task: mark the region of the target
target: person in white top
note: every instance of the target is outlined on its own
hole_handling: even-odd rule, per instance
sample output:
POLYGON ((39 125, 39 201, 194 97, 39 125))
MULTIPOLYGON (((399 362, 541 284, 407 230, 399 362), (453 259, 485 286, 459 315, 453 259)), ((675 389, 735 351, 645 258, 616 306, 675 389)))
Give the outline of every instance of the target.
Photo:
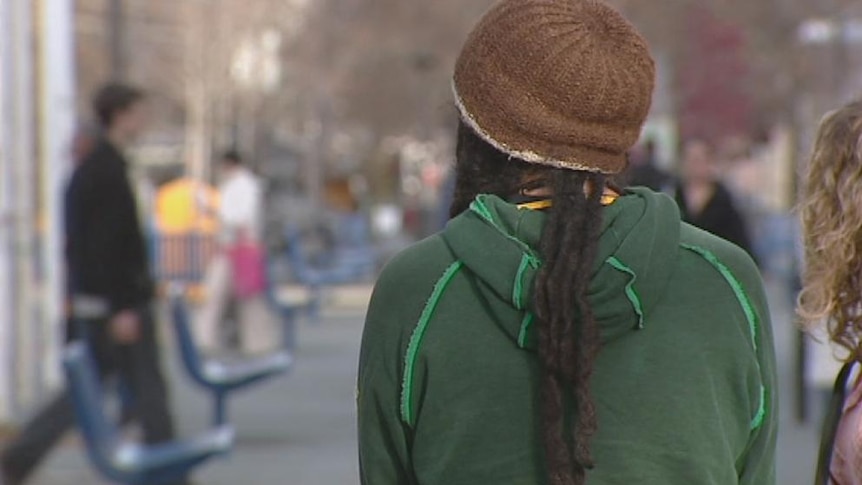
MULTIPOLYGON (((221 251, 209 266, 205 283, 206 300, 198 316, 198 338, 204 350, 211 353, 218 353, 224 350, 222 343, 220 329, 226 309, 234 296, 232 269, 227 250, 239 243, 262 245, 263 219, 263 190, 261 181, 245 166, 240 155, 232 150, 223 155, 220 161, 221 177, 218 214, 219 218, 221 251)), ((270 308, 264 294, 236 300, 237 308, 238 330, 243 352, 249 354, 258 354, 273 350, 275 343, 279 342, 276 318, 270 308)))
POLYGON ((218 210, 221 227, 222 244, 233 244, 241 237, 245 237, 255 242, 260 242, 262 231, 262 217, 263 207, 261 182, 243 163, 238 154, 234 152, 227 152, 222 159, 222 179, 219 189, 221 203, 218 210))

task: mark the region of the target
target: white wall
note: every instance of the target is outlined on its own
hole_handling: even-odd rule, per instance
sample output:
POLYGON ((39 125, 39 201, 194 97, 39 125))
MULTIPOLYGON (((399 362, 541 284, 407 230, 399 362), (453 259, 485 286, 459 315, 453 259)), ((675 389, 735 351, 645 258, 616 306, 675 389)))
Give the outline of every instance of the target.
POLYGON ((0 0, 0 423, 20 418, 22 411, 44 397, 45 387, 60 384, 58 341, 58 331, 62 326, 62 283, 61 191, 65 169, 71 165, 68 159, 74 116, 73 92, 72 0, 0 0), (37 202, 44 209, 37 215, 37 202), (41 76, 35 77, 37 65, 41 76))
POLYGON ((46 208, 45 217, 46 232, 40 255, 45 264, 44 283, 42 290, 44 317, 43 334, 47 351, 43 355, 44 378, 50 386, 60 383, 59 346, 63 338, 62 332, 64 287, 62 196, 68 173, 72 166, 71 147, 75 129, 74 22, 74 0, 41 0, 41 39, 39 56, 41 77, 38 81, 42 123, 39 127, 41 177, 41 205, 46 208))
POLYGON ((32 399, 35 393, 33 368, 28 358, 34 354, 33 326, 24 324, 33 308, 34 274, 32 260, 35 221, 32 194, 35 151, 33 127, 34 120, 33 103, 33 67, 31 7, 26 0, 3 0, 0 15, 2 43, 2 64, 0 74, 3 80, 2 101, 2 137, 0 141, 0 155, 2 159, 4 225, 3 238, 4 279, 0 288, 5 303, 0 328, 0 378, 7 394, 2 399, 4 417, 9 419, 16 410, 15 405, 22 399, 32 399))
POLYGON ((6 421, 11 417, 14 398, 13 391, 12 367, 13 357, 12 353, 14 336, 12 325, 14 319, 12 287, 14 281, 13 268, 13 229, 12 218, 14 213, 12 189, 14 180, 12 176, 10 150, 10 142, 13 138, 10 122, 12 120, 9 93, 11 86, 12 59, 11 32, 9 27, 11 23, 11 6, 9 1, 0 1, 0 421, 6 421))

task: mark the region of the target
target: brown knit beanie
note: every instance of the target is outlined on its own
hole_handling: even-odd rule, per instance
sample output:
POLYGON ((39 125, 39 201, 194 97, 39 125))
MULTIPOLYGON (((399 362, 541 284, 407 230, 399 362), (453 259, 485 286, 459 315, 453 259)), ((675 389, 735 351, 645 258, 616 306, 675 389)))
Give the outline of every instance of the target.
POLYGON ((528 162, 578 170, 613 174, 626 168, 626 153, 638 140, 642 126, 649 112, 655 81, 655 66, 645 39, 616 10, 597 0, 503 0, 485 15, 468 39, 457 62, 454 78, 455 98, 463 120, 484 139, 503 152, 528 162))

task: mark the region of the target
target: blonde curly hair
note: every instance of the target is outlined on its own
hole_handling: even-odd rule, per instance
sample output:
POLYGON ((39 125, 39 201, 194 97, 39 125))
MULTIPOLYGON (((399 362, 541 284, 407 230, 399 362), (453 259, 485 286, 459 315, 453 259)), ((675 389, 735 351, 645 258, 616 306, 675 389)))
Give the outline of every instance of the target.
POLYGON ((848 360, 862 360, 862 101, 857 101, 828 114, 821 123, 807 173, 803 198, 800 207, 804 235, 806 264, 797 310, 807 330, 813 330, 825 323, 831 340, 849 351, 848 360))

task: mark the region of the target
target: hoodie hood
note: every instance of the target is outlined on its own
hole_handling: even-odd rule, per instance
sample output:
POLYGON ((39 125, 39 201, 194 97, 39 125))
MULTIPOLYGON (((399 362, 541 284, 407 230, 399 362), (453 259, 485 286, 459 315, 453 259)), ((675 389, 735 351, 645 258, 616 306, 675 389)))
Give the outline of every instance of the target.
MULTIPOLYGON (((674 269, 679 249, 681 220, 677 205, 669 197, 644 189, 632 189, 604 209, 598 256, 594 265, 588 295, 604 343, 645 327, 651 311, 663 296, 674 269)), ((546 215, 540 211, 524 210, 495 196, 481 195, 473 203, 470 210, 450 221, 443 233, 444 239, 456 257, 474 277, 475 285, 482 303, 504 331, 523 348, 534 350, 537 341, 533 317, 533 291, 536 275, 541 265, 538 249, 546 215)))

